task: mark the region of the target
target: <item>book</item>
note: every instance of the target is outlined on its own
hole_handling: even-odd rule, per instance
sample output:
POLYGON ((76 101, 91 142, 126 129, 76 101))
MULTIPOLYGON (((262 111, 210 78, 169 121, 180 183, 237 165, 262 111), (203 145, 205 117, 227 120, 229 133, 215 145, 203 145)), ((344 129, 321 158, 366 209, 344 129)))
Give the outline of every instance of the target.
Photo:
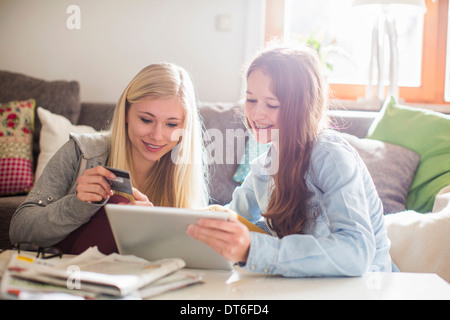
POLYGON ((166 291, 201 282, 200 277, 195 274, 184 272, 179 272, 185 265, 181 259, 166 259, 151 262, 132 255, 123 255, 115 254, 105 255, 98 251, 97 247, 91 247, 81 254, 72 258, 46 260, 40 259, 29 253, 12 253, 6 270, 3 276, 0 291, 3 297, 15 299, 46 298, 52 299, 58 297, 57 299, 70 297, 88 299, 145 299, 166 291))

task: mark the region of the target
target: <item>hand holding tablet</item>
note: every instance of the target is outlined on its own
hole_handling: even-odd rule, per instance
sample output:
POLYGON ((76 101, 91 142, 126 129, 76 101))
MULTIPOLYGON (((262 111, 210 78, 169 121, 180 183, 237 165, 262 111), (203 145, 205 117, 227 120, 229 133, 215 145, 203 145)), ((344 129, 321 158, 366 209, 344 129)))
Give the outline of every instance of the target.
POLYGON ((224 269, 229 270, 233 268, 234 263, 226 259, 206 244, 191 237, 186 232, 188 226, 196 224, 200 219, 205 218, 216 220, 229 221, 231 217, 230 213, 220 211, 213 213, 207 211, 165 207, 149 207, 108 204, 104 207, 120 254, 130 254, 145 258, 150 261, 176 257, 184 260, 187 268, 214 269, 224 269))

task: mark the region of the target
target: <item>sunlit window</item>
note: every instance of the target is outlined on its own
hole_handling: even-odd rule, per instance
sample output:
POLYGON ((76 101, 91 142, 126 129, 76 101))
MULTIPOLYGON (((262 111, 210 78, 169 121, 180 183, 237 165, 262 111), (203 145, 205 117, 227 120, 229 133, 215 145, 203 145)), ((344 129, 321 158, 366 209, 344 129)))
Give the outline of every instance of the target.
MULTIPOLYGON (((448 25, 447 40, 447 44, 446 63, 446 69, 445 88, 445 100, 446 102, 450 102, 450 22, 448 25)), ((449 9, 449 19, 450 17, 450 7, 449 9)))
MULTIPOLYGON (((381 10, 376 10, 371 6, 352 7, 352 0, 286 0, 284 39, 291 41, 317 41, 321 47, 321 55, 324 61, 329 65, 328 71, 328 79, 330 83, 353 84, 367 84, 368 82, 372 43, 372 30, 377 21, 377 17, 381 14, 381 10)), ((422 46, 423 36, 423 15, 413 11, 409 12, 404 6, 400 10, 395 8, 389 13, 395 16, 398 36, 399 64, 399 73, 398 85, 405 87, 417 87, 421 85, 422 46)), ((386 59, 385 68, 389 66, 388 42, 385 38, 386 59)), ((372 74, 374 84, 376 82, 376 72, 372 74)))

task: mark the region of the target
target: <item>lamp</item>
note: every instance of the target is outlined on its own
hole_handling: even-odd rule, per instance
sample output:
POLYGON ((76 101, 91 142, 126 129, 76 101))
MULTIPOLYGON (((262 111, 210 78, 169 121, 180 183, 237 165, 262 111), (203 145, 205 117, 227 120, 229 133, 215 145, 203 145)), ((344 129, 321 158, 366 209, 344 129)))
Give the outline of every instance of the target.
POLYGON ((366 91, 366 99, 373 100, 373 88, 372 84, 373 78, 373 68, 375 63, 378 71, 377 82, 376 98, 379 102, 384 99, 384 50, 384 44, 385 34, 387 34, 389 42, 389 52, 390 56, 389 69, 389 81, 388 96, 392 96, 398 101, 399 97, 398 78, 398 51, 397 40, 398 38, 396 26, 395 17, 391 10, 393 6, 398 6, 409 7, 421 13, 425 13, 426 9, 425 0, 353 0, 352 6, 371 5, 376 5, 381 8, 381 13, 374 25, 372 32, 372 45, 369 72, 369 80, 366 91))

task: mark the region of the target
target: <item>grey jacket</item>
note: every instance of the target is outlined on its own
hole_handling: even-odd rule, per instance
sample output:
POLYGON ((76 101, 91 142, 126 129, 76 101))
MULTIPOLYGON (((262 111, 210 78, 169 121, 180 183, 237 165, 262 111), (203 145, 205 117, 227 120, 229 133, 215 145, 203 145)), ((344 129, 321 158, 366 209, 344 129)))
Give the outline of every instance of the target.
POLYGON ((90 168, 100 165, 105 165, 110 153, 110 133, 97 133, 83 135, 71 134, 68 142, 60 148, 47 164, 43 172, 23 203, 17 209, 12 218, 10 228, 10 239, 12 243, 23 242, 33 242, 41 246, 51 246, 58 243, 64 239, 73 231, 90 220, 93 215, 103 206, 106 201, 98 204, 88 203, 79 200, 76 195, 76 187, 79 174, 86 168, 90 168))

